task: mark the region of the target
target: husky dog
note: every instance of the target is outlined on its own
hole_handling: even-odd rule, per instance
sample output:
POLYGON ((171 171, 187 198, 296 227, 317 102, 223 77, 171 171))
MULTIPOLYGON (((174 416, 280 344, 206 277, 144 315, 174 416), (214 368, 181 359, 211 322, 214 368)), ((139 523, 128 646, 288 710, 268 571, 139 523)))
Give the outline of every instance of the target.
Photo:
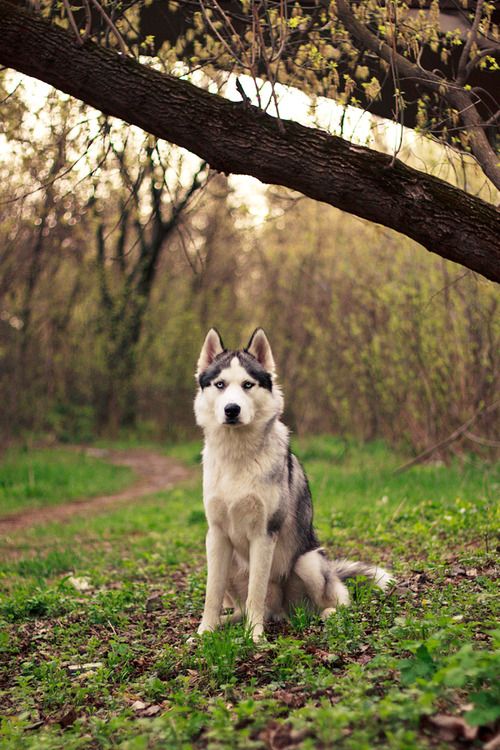
POLYGON ((368 576, 383 590, 392 578, 381 568, 347 560, 329 561, 318 541, 312 523, 312 502, 307 479, 298 460, 290 450, 288 428, 279 420, 283 410, 283 397, 276 380, 275 364, 268 340, 262 328, 255 330, 245 350, 226 350, 219 334, 213 327, 207 334, 198 362, 196 376, 199 387, 194 406, 197 424, 203 429, 205 440, 203 452, 203 498, 208 527, 206 542, 208 573, 205 606, 198 633, 215 629, 222 621, 222 607, 233 607, 232 622, 246 616, 255 641, 262 637, 265 619, 283 619, 299 602, 309 602, 325 619, 335 612, 336 606, 349 604, 349 595, 343 580, 360 575, 368 576))

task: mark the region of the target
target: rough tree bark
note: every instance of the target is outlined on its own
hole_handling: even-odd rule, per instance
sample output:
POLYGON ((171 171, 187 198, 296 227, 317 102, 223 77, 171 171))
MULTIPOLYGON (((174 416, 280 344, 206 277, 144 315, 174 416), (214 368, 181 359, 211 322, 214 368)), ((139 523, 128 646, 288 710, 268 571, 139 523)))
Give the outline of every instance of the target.
POLYGON ((220 172, 252 175, 265 183, 282 185, 361 217, 390 227, 415 240, 432 252, 461 264, 495 281, 500 281, 500 214, 493 206, 456 188, 441 180, 406 166, 400 161, 370 149, 355 145, 319 130, 274 118, 247 104, 234 103, 200 89, 185 81, 168 76, 87 41, 81 47, 73 35, 26 12, 4 0, 0 0, 0 18, 1 28, 0 63, 46 82, 100 110, 192 151, 220 172))

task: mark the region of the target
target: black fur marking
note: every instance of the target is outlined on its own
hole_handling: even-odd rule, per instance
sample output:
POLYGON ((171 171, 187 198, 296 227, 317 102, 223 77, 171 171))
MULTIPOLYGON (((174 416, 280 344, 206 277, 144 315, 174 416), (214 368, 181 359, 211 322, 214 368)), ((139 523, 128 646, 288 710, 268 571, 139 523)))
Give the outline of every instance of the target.
POLYGON ((220 333, 217 328, 213 327, 212 326, 212 330, 214 330, 217 335, 218 336, 220 345, 223 350, 226 351, 226 349, 222 340, 220 333))
POLYGON ((288 481, 289 487, 291 487, 293 482, 293 458, 292 453, 290 447, 288 447, 287 465, 288 467, 288 481))
POLYGON ((282 508, 278 508, 271 517, 268 522, 267 529, 268 536, 279 532, 283 524, 285 516, 284 510, 282 508))
POLYGON ((227 350, 217 355, 209 367, 199 375, 198 382, 202 389, 211 385, 212 381, 226 368, 230 366, 231 360, 236 356, 242 366, 247 372, 260 386, 272 392, 272 377, 258 362, 252 355, 245 351, 238 351, 227 350))
POLYGON ((254 356, 245 350, 237 353, 240 363, 252 378, 256 380, 260 386, 272 392, 272 377, 260 364, 254 356))
POLYGON ((225 350, 225 351, 217 355, 209 367, 199 375, 199 384, 202 389, 210 385, 213 380, 220 374, 222 370, 229 366, 232 359, 235 355, 234 352, 225 350))
POLYGON ((295 511, 296 521, 296 530, 298 541, 297 557, 320 546, 313 525, 313 519, 312 498, 307 478, 303 469, 295 455, 292 454, 292 462, 294 472, 300 471, 301 486, 297 489, 297 505, 295 511))
POLYGON ((265 474, 265 480, 271 484, 277 484, 282 480, 284 471, 284 466, 280 461, 271 467, 271 469, 265 474))

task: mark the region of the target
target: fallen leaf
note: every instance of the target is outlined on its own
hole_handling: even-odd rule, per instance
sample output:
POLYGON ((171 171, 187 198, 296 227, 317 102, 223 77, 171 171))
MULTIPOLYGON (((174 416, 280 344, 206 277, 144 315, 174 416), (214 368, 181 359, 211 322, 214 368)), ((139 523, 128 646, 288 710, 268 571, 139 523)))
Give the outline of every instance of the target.
POLYGON ((54 723, 59 724, 63 729, 67 727, 72 725, 77 719, 77 715, 76 711, 74 707, 70 707, 69 709, 60 713, 59 716, 54 719, 54 723))
POLYGON ((140 700, 136 700, 131 706, 131 709, 135 711, 140 711, 147 708, 147 704, 140 700))
POLYGON ((280 723, 273 720, 260 732, 259 737, 264 743, 268 750, 286 750, 294 747, 298 745, 311 733, 308 729, 300 730, 293 730, 289 723, 280 723))
POLYGON ((298 708, 303 706, 305 702, 304 697, 299 694, 284 690, 277 690, 274 694, 274 698, 279 701, 290 707, 294 708, 298 708))
POLYGON ((157 714, 161 711, 161 706, 157 705, 151 705, 143 711, 143 715, 148 717, 153 716, 157 714))

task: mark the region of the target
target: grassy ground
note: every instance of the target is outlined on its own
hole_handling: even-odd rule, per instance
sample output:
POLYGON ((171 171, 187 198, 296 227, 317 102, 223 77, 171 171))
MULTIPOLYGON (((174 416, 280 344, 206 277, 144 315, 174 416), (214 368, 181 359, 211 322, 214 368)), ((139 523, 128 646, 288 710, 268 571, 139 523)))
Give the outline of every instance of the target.
MULTIPOLYGON (((206 635, 193 646, 185 642, 195 629, 202 608, 204 588, 204 520, 198 483, 188 484, 93 519, 34 529, 6 542, 7 560, 0 567, 2 588, 0 649, 4 672, 1 681, 2 721, 0 747, 41 749, 114 748, 141 750, 152 748, 340 748, 345 749, 479 747, 492 736, 500 714, 499 668, 498 591, 494 582, 496 510, 500 487, 498 470, 473 465, 417 467, 398 477, 390 473, 400 460, 379 444, 361 448, 330 438, 314 438, 297 446, 310 476, 320 537, 332 554, 390 564, 401 587, 387 596, 357 584, 352 586, 354 605, 341 610, 324 627, 308 610, 298 608, 289 624, 269 627, 267 644, 255 648, 242 625, 206 635), (468 719, 445 727, 447 714, 468 719)), ((195 464, 199 446, 177 447, 176 455, 195 464)))
POLYGON ((119 467, 88 456, 82 451, 72 451, 61 449, 49 449, 25 451, 13 449, 4 456, 0 465, 0 515, 5 515, 18 510, 56 504, 73 499, 107 494, 118 491, 130 483, 132 478, 132 472, 126 467, 119 467))

